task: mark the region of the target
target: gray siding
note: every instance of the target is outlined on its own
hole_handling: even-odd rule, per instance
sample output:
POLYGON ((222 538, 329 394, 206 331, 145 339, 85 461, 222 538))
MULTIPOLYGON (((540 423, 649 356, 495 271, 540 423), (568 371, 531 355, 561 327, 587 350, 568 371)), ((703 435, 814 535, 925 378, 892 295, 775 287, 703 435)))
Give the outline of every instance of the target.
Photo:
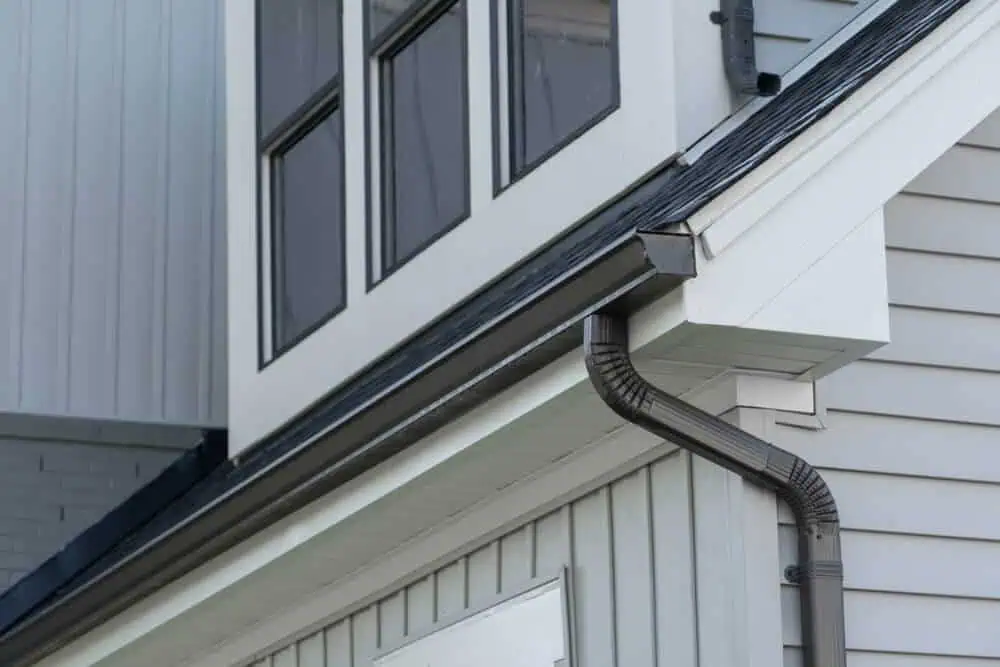
MULTIPOLYGON (((840 503, 843 521, 848 644, 853 667, 912 665, 961 667, 1000 663, 1000 516, 1000 415, 996 396, 1000 395, 1000 184, 1000 112, 939 159, 885 208, 893 343, 864 360, 839 371, 819 385, 819 397, 828 405, 827 430, 817 432, 780 427, 774 438, 822 467, 840 503)), ((786 665, 800 665, 798 609, 793 589, 784 590, 786 665)), ((794 537, 787 512, 781 519, 783 563, 794 561, 794 537)))
POLYGON ((96 445, 83 443, 0 438, 0 593, 55 552, 64 544, 100 518, 134 491, 149 481, 179 455, 179 450, 140 447, 96 445))
POLYGON ((874 2, 874 0, 755 0, 756 37, 755 44, 759 70, 782 73, 787 72, 810 52, 874 2))
POLYGON ((220 425, 225 419, 224 158, 221 2, 212 0, 2 0, 0 12, 0 192, 0 411, 220 425))
POLYGON ((256 667, 360 667, 371 664, 370 656, 381 647, 396 645, 408 635, 424 632, 443 620, 555 573, 563 566, 570 568, 575 606, 578 657, 576 667, 644 667, 695 664, 696 643, 690 537, 689 458, 675 454, 595 491, 476 550, 405 587, 252 664, 256 667))

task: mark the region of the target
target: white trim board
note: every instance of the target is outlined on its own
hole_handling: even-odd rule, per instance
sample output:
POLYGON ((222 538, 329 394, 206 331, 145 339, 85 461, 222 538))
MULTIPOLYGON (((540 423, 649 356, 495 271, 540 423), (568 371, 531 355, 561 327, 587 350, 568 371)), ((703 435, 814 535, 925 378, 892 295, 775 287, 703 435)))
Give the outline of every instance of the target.
POLYGON ((992 77, 1000 55, 1000 5, 988 0, 974 0, 835 109, 687 221, 699 237, 699 274, 638 319, 662 326, 668 320, 678 342, 692 333, 692 325, 804 335, 790 344, 843 351, 810 372, 811 377, 828 373, 888 341, 881 207, 943 153, 1000 106, 1000 87, 981 85, 992 77), (832 303, 818 295, 844 294, 854 289, 858 298, 837 301, 844 314, 832 319, 825 311, 832 303), (804 277, 814 281, 817 298, 805 301, 795 288, 804 277), (821 327, 804 330, 808 323, 825 322, 821 327), (833 260, 843 269, 828 270, 833 260))
MULTIPOLYGON (((702 235, 707 258, 717 257, 740 236, 812 180, 832 172, 842 175, 836 167, 840 162, 851 162, 853 177, 833 184, 827 199, 844 200, 844 183, 872 183, 865 191, 892 192, 883 198, 869 198, 856 207, 866 215, 878 208, 1000 105, 1000 90, 981 85, 980 76, 991 76, 988 66, 991 49, 990 39, 999 20, 1000 7, 989 0, 973 0, 809 129, 706 206, 687 222, 696 233, 702 235), (946 90, 958 97, 944 98, 939 95, 946 90), (956 68, 970 68, 959 77, 956 68)), ((852 187, 850 200, 859 196, 852 187)))

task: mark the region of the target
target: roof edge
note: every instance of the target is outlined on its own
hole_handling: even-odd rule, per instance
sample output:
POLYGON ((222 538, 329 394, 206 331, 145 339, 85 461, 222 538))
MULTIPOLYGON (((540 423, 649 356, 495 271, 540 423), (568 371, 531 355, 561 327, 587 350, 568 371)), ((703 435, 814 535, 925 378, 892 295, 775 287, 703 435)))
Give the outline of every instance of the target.
POLYGON ((16 626, 53 597, 67 582, 90 566, 129 535, 152 519, 155 514, 193 487, 227 458, 227 439, 225 430, 211 430, 204 432, 200 443, 183 454, 152 480, 140 488, 30 573, 0 595, 0 632, 5 633, 16 626))
MULTIPOLYGON (((694 238, 687 234, 637 235, 633 233, 606 243, 603 226, 597 223, 591 230, 601 241, 594 253, 572 258, 582 265, 570 276, 558 271, 542 292, 512 306, 507 316, 492 322, 487 330, 441 360, 434 360, 414 377, 368 407, 334 425, 326 423, 322 412, 311 417, 321 423, 293 425, 282 437, 291 448, 274 458, 223 466, 231 476, 207 503, 184 515, 131 552, 110 561, 85 582, 68 578, 63 596, 38 603, 17 624, 0 633, 0 665, 30 665, 256 533, 375 466, 582 344, 582 322, 588 313, 612 303, 627 303, 628 310, 641 306, 695 274, 694 238), (312 431, 319 434, 310 439, 302 436, 312 431)), ((141 542, 133 533, 128 540, 141 542)), ((566 258, 565 248, 556 255, 566 258)))

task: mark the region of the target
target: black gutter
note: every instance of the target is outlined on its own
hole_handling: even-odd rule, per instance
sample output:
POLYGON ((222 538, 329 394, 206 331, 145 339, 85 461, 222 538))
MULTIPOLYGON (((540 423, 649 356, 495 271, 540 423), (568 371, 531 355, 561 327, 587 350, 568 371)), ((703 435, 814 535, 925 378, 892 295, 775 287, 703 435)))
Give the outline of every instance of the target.
POLYGON ((621 417, 660 437, 737 474, 751 482, 774 492, 789 504, 795 516, 798 529, 799 564, 785 574, 800 585, 803 646, 806 667, 846 667, 845 623, 843 595, 843 571, 838 510, 831 491, 817 470, 801 458, 756 437, 655 387, 638 374, 630 359, 627 318, 604 313, 588 316, 585 325, 585 355, 588 372, 595 389, 608 406, 621 417))
POLYGON ((375 466, 581 344, 584 317, 602 304, 623 299, 631 309, 640 306, 695 274, 694 239, 686 234, 629 234, 524 303, 519 304, 481 335, 473 338, 375 402, 311 441, 299 441, 298 447, 243 481, 55 602, 0 634, 0 664, 10 667, 30 665, 214 557, 218 556, 266 527, 375 466))

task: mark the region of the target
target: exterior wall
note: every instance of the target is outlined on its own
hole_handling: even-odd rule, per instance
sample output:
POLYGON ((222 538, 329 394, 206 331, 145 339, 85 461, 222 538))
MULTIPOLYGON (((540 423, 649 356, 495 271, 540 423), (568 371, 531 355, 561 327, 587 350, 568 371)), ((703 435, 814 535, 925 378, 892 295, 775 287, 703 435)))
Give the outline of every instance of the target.
POLYGON ((23 575, 35 568, 67 542, 104 515, 133 492, 153 478, 179 454, 179 449, 93 444, 65 441, 0 438, 0 594, 23 575))
POLYGON ((570 568, 576 620, 577 667, 615 666, 694 665, 697 655, 692 567, 689 457, 675 453, 594 491, 479 548, 402 589, 308 634, 297 642, 253 663, 254 667, 318 667, 326 665, 369 665, 379 647, 396 645, 409 634, 420 634, 466 609, 479 607, 501 594, 517 591, 535 579, 542 581, 565 566, 570 568))
MULTIPOLYGON (((1000 527, 993 508, 1000 502, 1000 421, 995 398, 1000 385, 1000 304, 995 287, 1000 277, 1000 113, 996 113, 927 169, 885 208, 893 343, 873 355, 834 374, 817 386, 819 399, 826 404, 825 430, 813 431, 777 425, 770 438, 822 468, 841 506, 843 525, 848 645, 854 667, 912 664, 955 667, 991 664, 1000 659, 1000 643, 994 630, 1000 622, 1000 527)), ((786 665, 800 665, 796 593, 787 585, 784 590, 786 665)), ((794 561, 794 537, 787 512, 781 515, 782 565, 794 561)))
POLYGON ((221 426, 225 419, 224 173, 221 0, 6 0, 0 4, 0 127, 0 212, 0 411, 221 426))
POLYGON ((785 73, 822 42, 872 4, 873 0, 754 0, 756 37, 755 44, 758 68, 762 71, 785 73))

